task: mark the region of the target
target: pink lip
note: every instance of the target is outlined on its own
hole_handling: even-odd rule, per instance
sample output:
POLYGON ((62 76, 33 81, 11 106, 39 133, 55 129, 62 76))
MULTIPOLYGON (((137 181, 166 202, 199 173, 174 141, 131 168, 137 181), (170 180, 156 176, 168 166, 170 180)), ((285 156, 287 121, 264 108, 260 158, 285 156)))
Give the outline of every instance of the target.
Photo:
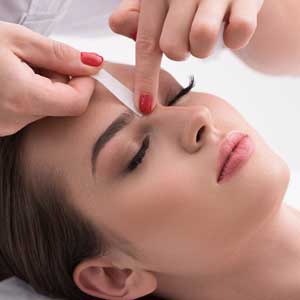
POLYGON ((237 170, 241 168, 244 164, 250 157, 254 150, 254 144, 250 137, 246 134, 241 132, 235 131, 231 131, 221 142, 220 146, 217 170, 217 181, 218 183, 232 176, 237 170))

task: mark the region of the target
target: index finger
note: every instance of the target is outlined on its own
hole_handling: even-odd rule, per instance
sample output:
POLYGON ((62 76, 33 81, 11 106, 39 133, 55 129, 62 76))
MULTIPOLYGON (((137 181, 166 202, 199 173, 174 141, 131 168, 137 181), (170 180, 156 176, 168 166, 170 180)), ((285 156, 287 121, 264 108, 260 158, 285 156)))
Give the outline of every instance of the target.
POLYGON ((135 100, 136 106, 142 113, 146 114, 150 113, 156 104, 160 68, 162 56, 162 52, 159 46, 159 42, 165 17, 167 12, 167 5, 165 1, 159 0, 143 0, 141 6, 136 43, 136 57, 135 80, 135 100))

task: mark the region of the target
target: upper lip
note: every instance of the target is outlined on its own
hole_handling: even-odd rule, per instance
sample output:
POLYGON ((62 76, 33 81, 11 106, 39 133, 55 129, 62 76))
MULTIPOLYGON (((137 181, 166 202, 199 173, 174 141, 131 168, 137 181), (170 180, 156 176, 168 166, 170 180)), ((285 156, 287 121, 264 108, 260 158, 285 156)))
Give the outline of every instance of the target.
POLYGON ((220 176, 224 166, 227 161, 229 156, 238 143, 244 138, 244 137, 248 135, 244 133, 239 131, 233 130, 235 131, 230 131, 220 143, 219 150, 219 155, 217 165, 217 169, 218 179, 220 176))

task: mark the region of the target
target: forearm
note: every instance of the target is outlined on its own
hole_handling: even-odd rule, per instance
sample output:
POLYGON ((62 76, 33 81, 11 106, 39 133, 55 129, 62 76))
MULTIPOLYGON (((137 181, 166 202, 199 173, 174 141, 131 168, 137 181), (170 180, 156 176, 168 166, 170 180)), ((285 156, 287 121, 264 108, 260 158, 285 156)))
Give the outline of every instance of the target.
POLYGON ((258 24, 257 29, 252 39, 245 48, 237 51, 232 51, 236 55, 252 68, 265 73, 276 75, 300 75, 300 0, 266 0, 258 17, 258 24))

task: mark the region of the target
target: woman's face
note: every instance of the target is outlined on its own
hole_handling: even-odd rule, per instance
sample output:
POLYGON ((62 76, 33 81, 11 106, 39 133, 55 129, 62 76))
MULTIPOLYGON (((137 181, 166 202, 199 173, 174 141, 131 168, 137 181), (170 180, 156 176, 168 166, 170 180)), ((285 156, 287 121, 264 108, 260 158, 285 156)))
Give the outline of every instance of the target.
MULTIPOLYGON (((139 258, 135 263, 144 269, 171 274, 196 274, 200 271, 207 275, 224 270, 232 265, 233 254, 238 248, 266 219, 280 205, 289 181, 289 171, 285 162, 272 151, 259 135, 234 108, 225 101, 212 95, 192 92, 184 96, 173 106, 167 106, 166 101, 176 95, 182 88, 167 72, 161 72, 158 104, 151 115, 140 117, 133 115, 126 118, 131 121, 115 134, 101 149, 95 159, 95 167, 93 175, 91 160, 94 144, 116 118, 128 110, 98 82, 85 114, 78 117, 46 118, 30 126, 26 146, 28 159, 34 167, 52 169, 63 175, 70 189, 70 198, 74 205, 100 229, 104 227, 129 241, 137 251, 139 258), (217 163, 219 152, 219 144, 226 134, 233 130, 239 130, 249 135, 254 143, 255 149, 247 163, 227 181, 217 183, 217 163), (130 162, 140 149, 145 137, 149 138, 149 146, 141 163, 134 170, 127 169, 130 162), (205 125, 200 141, 196 140, 197 131, 205 125)), ((129 88, 133 89, 134 67, 112 64, 106 64, 105 68, 129 88)), ((118 256, 120 266, 126 267, 128 261, 126 256, 118 256)))

